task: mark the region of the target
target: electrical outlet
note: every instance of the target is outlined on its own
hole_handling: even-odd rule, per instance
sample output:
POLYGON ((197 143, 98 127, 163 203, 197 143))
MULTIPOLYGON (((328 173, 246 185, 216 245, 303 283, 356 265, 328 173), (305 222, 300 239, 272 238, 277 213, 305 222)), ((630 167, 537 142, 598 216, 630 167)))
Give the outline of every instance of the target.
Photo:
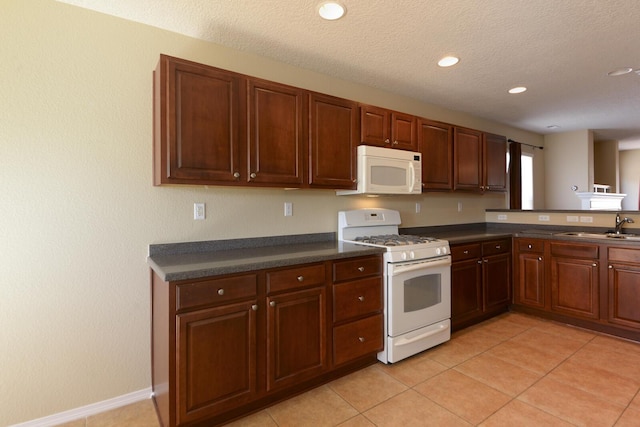
POLYGON ((539 221, 550 221, 550 219, 549 215, 539 215, 538 218, 539 221))
POLYGON ((507 220, 507 215, 505 214, 499 214, 498 216, 498 220, 507 220))
POLYGON ((416 203, 415 206, 415 213, 420 213, 421 211, 421 205, 420 203, 416 203))
POLYGON ((203 203, 194 203, 194 220, 204 220, 206 215, 205 208, 205 204, 203 203))
POLYGON ((580 218, 579 218, 581 223, 592 223, 593 221, 593 217, 589 216, 580 216, 580 218))
POLYGON ((571 216, 567 216, 566 219, 567 222, 579 222, 579 217, 577 216, 569 215, 571 216))
POLYGON ((284 205, 284 216, 291 216, 293 215, 292 204, 291 202, 285 202, 284 205))

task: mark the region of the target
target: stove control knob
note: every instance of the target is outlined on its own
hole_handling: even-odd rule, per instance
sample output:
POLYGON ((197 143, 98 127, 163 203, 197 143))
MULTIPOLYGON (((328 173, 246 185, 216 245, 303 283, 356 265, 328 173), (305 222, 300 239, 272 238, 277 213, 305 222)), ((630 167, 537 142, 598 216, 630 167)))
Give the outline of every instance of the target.
POLYGON ((437 255, 441 255, 442 253, 442 248, 436 248, 436 253, 437 255))
POLYGON ((415 259, 415 253, 412 251, 410 251, 410 257, 411 259, 415 259))
POLYGON ((402 260, 406 260, 407 258, 407 254, 406 252, 402 252, 401 255, 402 260))

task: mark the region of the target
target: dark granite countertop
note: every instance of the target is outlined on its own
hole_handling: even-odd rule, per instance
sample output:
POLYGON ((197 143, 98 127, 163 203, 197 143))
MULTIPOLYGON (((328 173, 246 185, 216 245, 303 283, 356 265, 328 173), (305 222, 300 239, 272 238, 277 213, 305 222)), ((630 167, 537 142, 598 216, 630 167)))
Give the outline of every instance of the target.
POLYGON ((150 245, 149 250, 148 265, 165 281, 187 280, 205 277, 317 262, 382 253, 385 249, 335 241, 335 232, 318 235, 283 236, 275 237, 167 244, 159 245, 150 245))

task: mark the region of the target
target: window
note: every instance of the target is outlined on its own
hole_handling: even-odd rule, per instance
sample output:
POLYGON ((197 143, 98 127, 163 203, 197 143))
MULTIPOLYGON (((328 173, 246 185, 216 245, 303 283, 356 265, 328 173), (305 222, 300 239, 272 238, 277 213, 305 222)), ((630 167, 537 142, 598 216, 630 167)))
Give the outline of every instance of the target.
POLYGON ((522 200, 521 209, 526 210, 533 210, 533 154, 521 154, 521 196, 522 200))

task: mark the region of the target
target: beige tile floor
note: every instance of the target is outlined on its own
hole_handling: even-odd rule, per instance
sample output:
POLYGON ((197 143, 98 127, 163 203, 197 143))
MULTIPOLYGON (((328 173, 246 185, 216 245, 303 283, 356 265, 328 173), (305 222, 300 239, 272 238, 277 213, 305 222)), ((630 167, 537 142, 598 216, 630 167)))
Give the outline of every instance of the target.
MULTIPOLYGON (((451 341, 393 365, 377 364, 229 424, 234 427, 255 426, 340 426, 344 427, 389 426, 640 426, 640 344, 635 343, 515 313, 508 313, 454 334, 451 341)), ((63 425, 67 427, 130 426, 154 427, 159 426, 151 401, 145 401, 63 425)))

